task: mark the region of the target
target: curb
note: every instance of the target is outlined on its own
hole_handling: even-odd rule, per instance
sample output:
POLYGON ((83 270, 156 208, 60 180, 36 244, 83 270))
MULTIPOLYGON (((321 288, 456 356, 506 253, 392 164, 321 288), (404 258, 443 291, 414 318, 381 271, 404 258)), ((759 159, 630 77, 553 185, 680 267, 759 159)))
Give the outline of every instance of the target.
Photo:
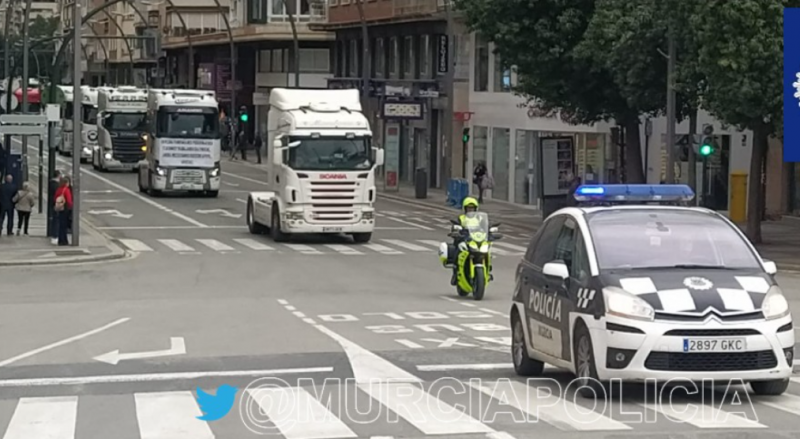
POLYGON ((93 232, 99 234, 107 241, 106 246, 112 252, 99 255, 73 256, 69 256, 40 259, 19 260, 7 261, 0 261, 0 267, 27 266, 43 266, 66 265, 117 260, 129 257, 130 253, 115 244, 109 235, 96 229, 88 220, 81 218, 82 226, 92 229, 93 232))
MULTIPOLYGON (((426 202, 416 200, 380 191, 379 196, 383 197, 392 201, 413 206, 421 207, 438 210, 449 213, 460 212, 460 210, 452 207, 448 207, 426 202)), ((501 223, 515 227, 530 230, 535 232, 539 229, 539 224, 530 224, 522 223, 512 220, 505 220, 501 223)))

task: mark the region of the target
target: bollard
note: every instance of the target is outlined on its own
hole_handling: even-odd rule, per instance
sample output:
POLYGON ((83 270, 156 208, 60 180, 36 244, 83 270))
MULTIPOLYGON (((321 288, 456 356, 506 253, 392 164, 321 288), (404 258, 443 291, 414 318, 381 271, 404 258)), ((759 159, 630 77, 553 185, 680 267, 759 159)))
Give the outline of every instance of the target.
POLYGON ((423 199, 427 198, 428 181, 427 180, 427 173, 425 168, 417 168, 415 174, 415 198, 419 199, 423 199))
POLYGON ((743 223, 746 221, 747 205, 747 181, 748 173, 737 171, 731 173, 730 203, 729 208, 729 219, 735 223, 743 223))

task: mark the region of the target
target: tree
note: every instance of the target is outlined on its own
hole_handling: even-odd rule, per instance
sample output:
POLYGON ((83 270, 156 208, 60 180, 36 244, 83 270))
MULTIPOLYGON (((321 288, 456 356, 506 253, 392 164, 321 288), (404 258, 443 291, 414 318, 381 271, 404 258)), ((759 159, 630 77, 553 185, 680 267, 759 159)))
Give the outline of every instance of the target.
POLYGON ((707 80, 707 89, 703 96, 703 107, 717 118, 729 124, 753 131, 753 144, 748 186, 747 235, 755 243, 761 243, 761 219, 764 208, 763 173, 769 137, 782 133, 783 21, 783 9, 789 3, 785 0, 706 0, 699 2, 691 20, 691 27, 698 44, 698 69, 707 80))
POLYGON ((518 74, 518 84, 514 90, 547 113, 559 112, 562 118, 572 123, 592 123, 613 118, 626 129, 626 170, 628 183, 642 182, 644 178, 639 131, 639 117, 642 111, 631 104, 616 85, 613 74, 593 57, 588 57, 579 48, 595 12, 596 0, 457 0, 456 7, 464 13, 468 24, 472 29, 495 43, 495 51, 506 66, 514 66, 518 74))

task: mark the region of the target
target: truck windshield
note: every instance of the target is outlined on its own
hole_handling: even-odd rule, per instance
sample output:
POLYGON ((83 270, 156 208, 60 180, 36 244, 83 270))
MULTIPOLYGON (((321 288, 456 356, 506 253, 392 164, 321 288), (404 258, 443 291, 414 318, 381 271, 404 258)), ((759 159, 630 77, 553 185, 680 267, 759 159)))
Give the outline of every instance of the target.
POLYGON ((219 135, 219 127, 218 114, 215 108, 170 108, 160 108, 157 115, 157 136, 162 137, 187 138, 217 138, 219 135))
POLYGON ((299 170, 357 170, 370 169, 372 165, 371 151, 369 139, 362 137, 349 139, 344 137, 321 137, 317 138, 307 137, 292 137, 290 142, 301 141, 300 145, 289 150, 289 160, 288 164, 291 168, 299 170))
POLYGON ((109 113, 108 117, 104 120, 103 125, 107 130, 122 131, 142 131, 146 129, 146 113, 109 113))
POLYGON ((96 125, 97 119, 97 112, 98 112, 97 108, 87 105, 82 105, 82 122, 86 124, 96 125))
POLYGON ((66 119, 71 121, 73 116, 73 107, 72 102, 67 102, 66 104, 62 105, 63 110, 63 114, 62 119, 66 119))

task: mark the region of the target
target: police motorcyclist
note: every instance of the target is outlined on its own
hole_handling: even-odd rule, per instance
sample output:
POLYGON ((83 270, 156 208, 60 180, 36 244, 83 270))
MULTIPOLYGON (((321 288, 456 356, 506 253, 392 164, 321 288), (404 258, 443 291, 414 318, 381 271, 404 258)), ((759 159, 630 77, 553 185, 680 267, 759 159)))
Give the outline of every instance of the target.
MULTIPOLYGON (((462 203, 463 213, 458 218, 458 222, 461 227, 466 229, 467 225, 467 214, 478 211, 479 205, 478 200, 472 197, 466 197, 462 203)), ((455 249, 455 259, 453 266, 453 274, 451 280, 451 285, 456 285, 457 281, 457 273, 458 269, 457 256, 459 251, 457 246, 466 239, 460 234, 454 238, 453 244, 455 249)))

